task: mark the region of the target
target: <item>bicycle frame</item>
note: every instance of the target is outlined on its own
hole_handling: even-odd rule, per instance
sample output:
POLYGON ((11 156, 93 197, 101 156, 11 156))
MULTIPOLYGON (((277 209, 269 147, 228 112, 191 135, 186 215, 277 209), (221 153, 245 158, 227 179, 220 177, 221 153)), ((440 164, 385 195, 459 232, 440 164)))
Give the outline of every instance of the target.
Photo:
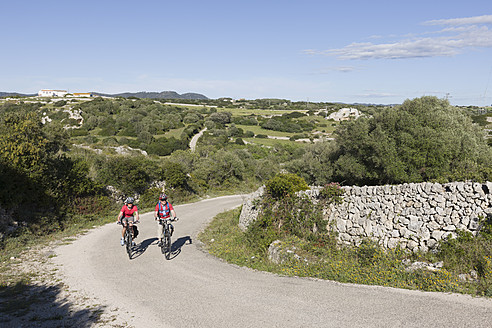
POLYGON ((169 222, 173 221, 169 218, 159 218, 159 224, 164 226, 163 227, 164 233, 164 237, 161 246, 161 251, 165 256, 168 261, 170 259, 171 251, 171 233, 170 229, 171 223, 169 222))
POLYGON ((130 259, 131 259, 132 250, 133 234, 133 226, 128 223, 127 223, 124 235, 124 240, 126 248, 126 250, 130 259))

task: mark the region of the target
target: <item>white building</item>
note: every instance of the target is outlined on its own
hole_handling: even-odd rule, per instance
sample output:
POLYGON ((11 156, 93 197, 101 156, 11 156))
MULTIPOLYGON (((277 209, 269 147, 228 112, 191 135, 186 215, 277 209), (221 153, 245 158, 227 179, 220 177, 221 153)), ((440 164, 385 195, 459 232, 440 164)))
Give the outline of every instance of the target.
POLYGON ((43 97, 64 97, 68 92, 64 90, 59 90, 43 89, 38 92, 38 96, 43 97))
POLYGON ((91 93, 73 93, 73 97, 92 97, 95 96, 91 93))

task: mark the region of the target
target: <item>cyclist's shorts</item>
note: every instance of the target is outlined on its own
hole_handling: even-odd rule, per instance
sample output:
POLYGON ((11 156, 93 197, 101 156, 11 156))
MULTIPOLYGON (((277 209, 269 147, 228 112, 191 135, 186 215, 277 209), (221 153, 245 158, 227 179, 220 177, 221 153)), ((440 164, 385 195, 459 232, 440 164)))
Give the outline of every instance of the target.
POLYGON ((125 222, 125 223, 132 222, 132 224, 135 220, 133 216, 129 217, 124 217, 121 219, 122 223, 125 222))

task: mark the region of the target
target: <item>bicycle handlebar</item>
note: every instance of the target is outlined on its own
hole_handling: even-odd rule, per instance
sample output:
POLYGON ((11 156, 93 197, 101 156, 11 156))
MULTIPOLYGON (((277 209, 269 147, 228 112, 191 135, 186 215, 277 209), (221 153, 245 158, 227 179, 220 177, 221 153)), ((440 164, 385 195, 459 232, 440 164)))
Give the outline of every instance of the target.
POLYGON ((155 220, 164 221, 162 220, 177 221, 180 219, 178 217, 170 218, 161 218, 157 217, 159 218, 155 218, 155 220))
MULTIPOLYGON (((132 220, 133 224, 137 224, 141 222, 139 220, 137 221, 133 221, 132 220)), ((119 225, 120 225, 123 223, 120 221, 115 222, 119 225)))

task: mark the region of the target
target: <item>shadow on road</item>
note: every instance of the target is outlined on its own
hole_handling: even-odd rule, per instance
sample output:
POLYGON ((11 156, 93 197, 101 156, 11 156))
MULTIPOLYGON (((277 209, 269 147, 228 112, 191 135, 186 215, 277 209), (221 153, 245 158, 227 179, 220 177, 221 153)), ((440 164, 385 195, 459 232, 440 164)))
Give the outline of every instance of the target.
POLYGON ((140 256, 146 251, 149 246, 150 245, 157 241, 157 238, 150 238, 143 240, 141 243, 137 244, 137 246, 133 248, 133 251, 131 259, 134 259, 140 256))
POLYGON ((100 316, 105 311, 105 306, 100 306, 74 311, 70 302, 64 297, 60 296, 63 286, 62 284, 49 286, 41 285, 32 285, 21 282, 13 286, 3 287, 0 288, 0 327, 91 327, 100 320, 100 316))
POLYGON ((172 243, 171 250, 171 258, 169 259, 172 259, 176 257, 180 254, 182 246, 183 247, 188 241, 188 244, 192 244, 192 238, 189 236, 184 236, 186 237, 181 237, 176 240, 172 243))

